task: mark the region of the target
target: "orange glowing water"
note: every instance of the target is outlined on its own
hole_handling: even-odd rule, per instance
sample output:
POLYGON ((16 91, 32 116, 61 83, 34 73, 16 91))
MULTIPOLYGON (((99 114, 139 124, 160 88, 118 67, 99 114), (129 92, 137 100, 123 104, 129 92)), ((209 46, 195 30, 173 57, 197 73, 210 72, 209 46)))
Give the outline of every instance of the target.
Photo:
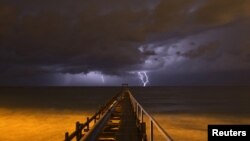
POLYGON ((72 132, 75 127, 75 122, 81 120, 85 120, 91 113, 84 113, 68 111, 45 110, 29 109, 10 109, 0 108, 0 134, 1 132, 0 141, 27 141, 31 140, 40 141, 60 141, 64 139, 64 132, 68 131, 72 132))
MULTIPOLYGON (((15 109, 15 110, 0 108, 0 130, 1 134, 0 139, 2 141, 25 141, 29 140, 44 141, 60 141, 64 139, 64 134, 66 131, 73 132, 75 127, 74 123, 80 120, 84 121, 86 117, 91 115, 91 113, 87 113, 67 111, 46 110, 22 109, 15 109)), ((203 141, 207 140, 207 124, 250 124, 250 117, 225 116, 211 115, 201 115, 179 114, 166 115, 162 114, 155 114, 154 117, 161 125, 171 136, 175 140, 198 141, 203 141)), ((155 129, 155 139, 162 140, 161 135, 155 129)))
MULTIPOLYGON (((63 141, 66 130, 70 132, 74 131, 76 121, 84 122, 87 116, 91 116, 98 108, 102 104, 119 91, 119 88, 14 88, 0 88, 0 141, 27 141, 31 140, 38 141, 63 141)), ((150 88, 131 88, 134 95, 144 107, 160 124, 171 136, 174 140, 181 141, 207 141, 207 124, 250 124, 250 87, 154 87, 150 88)), ((155 130, 156 140, 160 141, 163 139, 158 137, 159 133, 155 130)))
POLYGON ((201 115, 203 114, 198 115, 186 114, 170 114, 168 115, 154 115, 155 118, 161 125, 171 136, 174 140, 179 141, 206 141, 207 139, 207 125, 210 124, 249 124, 250 122, 250 116, 245 116, 243 117, 235 115, 237 116, 223 115, 225 116, 219 115, 201 115))

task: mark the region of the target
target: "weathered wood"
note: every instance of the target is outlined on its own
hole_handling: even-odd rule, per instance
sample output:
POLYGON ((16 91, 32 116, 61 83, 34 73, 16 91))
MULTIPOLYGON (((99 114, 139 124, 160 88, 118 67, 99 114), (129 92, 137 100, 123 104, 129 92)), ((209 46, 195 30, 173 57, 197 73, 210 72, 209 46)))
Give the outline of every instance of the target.
POLYGON ((128 89, 129 88, 124 88, 122 92, 116 95, 109 100, 105 105, 100 107, 99 111, 95 113, 91 118, 87 117, 86 122, 84 123, 76 122, 76 128, 74 132, 70 134, 65 132, 65 141, 70 141, 75 138, 77 141, 84 140, 84 141, 101 140, 133 141, 147 141, 146 128, 146 124, 144 121, 144 116, 148 117, 150 122, 149 127, 150 131, 149 138, 150 141, 154 141, 154 127, 160 132, 167 141, 173 141, 172 139, 160 125, 155 121, 153 117, 148 114, 132 95, 128 89), (90 126, 91 122, 95 122, 93 127, 90 131, 90 126), (87 133, 82 134, 83 130, 87 133))
POLYGON ((76 141, 79 141, 81 137, 80 123, 78 120, 76 123, 75 132, 76 130, 76 141))
MULTIPOLYGON (((124 99, 121 103, 121 123, 119 131, 118 130, 117 135, 116 137, 117 141, 141 141, 141 139, 139 129, 137 125, 137 122, 136 113, 134 113, 133 108, 131 104, 130 99, 128 94, 126 94, 124 95, 124 99)), ((137 110, 136 108, 135 110, 137 110)))
POLYGON ((76 123, 77 124, 76 127, 75 131, 70 134, 67 131, 65 134, 65 141, 70 141, 75 138, 77 139, 75 140, 80 140, 80 137, 81 139, 83 135, 82 134, 82 130, 89 131, 90 127, 90 125, 89 125, 92 121, 95 122, 97 121, 95 120, 99 120, 108 109, 111 104, 122 94, 120 93, 119 93, 113 97, 103 106, 102 105, 98 112, 94 114, 91 118, 88 117, 85 123, 81 124, 80 122, 76 123))
POLYGON ((154 121, 150 120, 150 141, 153 141, 154 140, 153 133, 154 135, 153 130, 153 122, 154 121))
POLYGON ((141 109, 143 114, 142 115, 142 122, 143 120, 143 115, 144 115, 148 118, 149 118, 150 123, 149 127, 150 125, 149 129, 150 127, 150 137, 149 139, 153 141, 154 139, 154 133, 153 131, 155 126, 156 128, 161 134, 163 138, 167 141, 173 141, 173 140, 170 136, 160 125, 146 110, 142 107, 134 97, 128 89, 128 91, 130 98, 132 104, 134 108, 134 112, 137 112, 135 111, 136 105, 135 107, 136 103, 141 109))
POLYGON ((69 133, 67 131, 65 134, 65 141, 70 141, 69 137, 69 133))

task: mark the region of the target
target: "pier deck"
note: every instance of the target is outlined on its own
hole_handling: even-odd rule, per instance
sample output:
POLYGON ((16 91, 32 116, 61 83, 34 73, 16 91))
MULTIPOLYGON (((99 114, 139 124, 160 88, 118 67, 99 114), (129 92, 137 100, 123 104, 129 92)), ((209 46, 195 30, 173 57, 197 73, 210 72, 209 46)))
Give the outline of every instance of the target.
POLYGON ((140 136, 140 134, 138 128, 136 124, 136 120, 135 113, 134 114, 132 106, 130 102, 129 96, 130 95, 126 94, 123 101, 121 103, 121 114, 120 129, 117 134, 117 140, 122 141, 137 141, 142 140, 140 136))
POLYGON ((65 141, 69 141, 73 140, 80 141, 149 141, 147 140, 154 141, 154 131, 155 127, 162 134, 166 141, 172 141, 172 139, 166 132, 144 109, 137 101, 132 95, 128 88, 123 88, 123 90, 117 95, 112 98, 96 113, 84 123, 76 122, 76 128, 74 132, 70 134, 67 131, 65 134, 65 141), (146 135, 146 124, 144 120, 144 116, 147 116, 149 120, 149 125, 150 135, 146 135), (89 125, 93 124, 93 126, 89 125))

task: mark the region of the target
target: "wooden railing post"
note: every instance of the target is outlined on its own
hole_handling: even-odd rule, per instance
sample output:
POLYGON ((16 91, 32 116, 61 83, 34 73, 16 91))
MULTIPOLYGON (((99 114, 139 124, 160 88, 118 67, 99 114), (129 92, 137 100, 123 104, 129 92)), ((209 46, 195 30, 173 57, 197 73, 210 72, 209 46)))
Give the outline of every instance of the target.
POLYGON ((78 120, 76 123, 76 130, 75 128, 76 134, 76 141, 79 141, 81 137, 80 124, 78 120))
POLYGON ((89 130, 89 126, 90 122, 89 117, 87 117, 87 130, 89 130))
POLYGON ((136 113, 136 102, 134 100, 134 110, 136 113))
POLYGON ((69 138, 69 133, 67 131, 65 134, 65 141, 70 141, 69 138))
POLYGON ((105 106, 102 106, 101 113, 99 114, 103 115, 104 107, 105 106))
POLYGON ((140 128, 142 140, 143 141, 147 141, 146 130, 146 124, 147 123, 143 122, 139 124, 141 125, 140 128))
POLYGON ((100 112, 98 112, 97 119, 98 121, 100 118, 100 112))
POLYGON ((141 123, 143 123, 143 111, 141 107, 141 123))
POLYGON ((153 141, 153 122, 154 121, 150 120, 150 141, 153 141))
POLYGON ((89 117, 87 117, 87 120, 85 124, 86 124, 86 128, 84 128, 84 132, 88 132, 89 131, 89 127, 90 121, 89 117))
POLYGON ((80 126, 81 126, 79 121, 77 121, 76 124, 76 140, 79 141, 80 140, 82 135, 82 131, 80 130, 80 126))
POLYGON ((136 104, 136 116, 138 120, 139 118, 138 119, 139 115, 138 117, 139 112, 139 107, 137 102, 136 104))

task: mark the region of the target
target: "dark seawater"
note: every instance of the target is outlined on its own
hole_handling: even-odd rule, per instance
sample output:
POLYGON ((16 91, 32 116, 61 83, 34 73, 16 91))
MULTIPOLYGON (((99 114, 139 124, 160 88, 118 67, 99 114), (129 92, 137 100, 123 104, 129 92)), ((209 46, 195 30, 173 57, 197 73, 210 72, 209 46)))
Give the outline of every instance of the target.
POLYGON ((116 94, 120 91, 120 87, 2 87, 0 90, 0 107, 13 108, 28 108, 47 109, 68 110, 96 110, 100 106, 106 102, 109 98, 116 94))
MULTIPOLYGON (((76 120, 84 121, 86 117, 91 115, 112 96, 118 93, 122 89, 119 87, 0 87, 0 132, 6 132, 15 129, 20 134, 11 136, 1 136, 0 140, 21 141, 33 139, 38 141, 47 140, 62 140, 65 131, 74 128, 74 124, 76 120), (59 127, 56 131, 54 127, 59 127), (46 133, 41 134, 41 131, 46 133), (24 119, 26 123, 23 123, 24 119)), ((206 140, 206 128, 207 124, 219 123, 226 124, 245 124, 250 123, 250 87, 246 86, 197 86, 193 87, 131 87, 130 90, 138 100, 155 118, 176 140, 206 140)))
POLYGON ((246 86, 199 86, 194 87, 160 87, 138 88, 132 88, 131 90, 136 96, 139 101, 152 113, 188 113, 197 114, 204 113, 227 114, 231 114, 235 115, 235 114, 244 116, 245 115, 250 115, 250 87, 246 86))

